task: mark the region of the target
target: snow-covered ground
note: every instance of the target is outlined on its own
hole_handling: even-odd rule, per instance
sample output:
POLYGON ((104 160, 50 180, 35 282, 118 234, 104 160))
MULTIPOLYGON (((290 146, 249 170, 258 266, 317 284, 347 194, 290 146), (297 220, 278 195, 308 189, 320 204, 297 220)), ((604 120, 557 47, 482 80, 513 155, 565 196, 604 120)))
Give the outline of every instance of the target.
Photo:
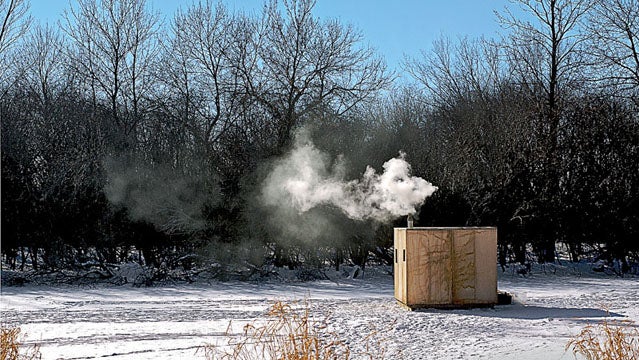
POLYGON ((224 343, 230 319, 236 326, 262 318, 270 305, 279 300, 291 301, 309 298, 315 316, 328 319, 329 327, 356 349, 372 328, 377 329, 391 359, 401 351, 403 359, 573 359, 573 354, 564 350, 567 341, 589 323, 600 321, 609 315, 618 319, 639 323, 639 278, 624 278, 560 268, 556 273, 535 268, 531 275, 522 277, 511 271, 500 273, 499 289, 514 293, 518 301, 514 305, 498 306, 493 309, 406 311, 394 302, 392 277, 386 274, 366 272, 366 278, 300 283, 218 283, 141 288, 129 286, 61 287, 28 286, 1 288, 2 324, 20 326, 28 343, 40 343, 43 359, 85 359, 102 358, 125 359, 203 359, 205 354, 197 348, 206 343, 224 343))

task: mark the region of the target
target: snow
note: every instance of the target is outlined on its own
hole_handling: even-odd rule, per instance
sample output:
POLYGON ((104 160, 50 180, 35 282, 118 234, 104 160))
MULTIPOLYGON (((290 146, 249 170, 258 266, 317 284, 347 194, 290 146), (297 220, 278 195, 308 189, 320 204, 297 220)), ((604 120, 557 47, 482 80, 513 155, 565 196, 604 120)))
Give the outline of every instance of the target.
POLYGON ((361 346, 361 340, 374 329, 378 329, 390 359, 401 353, 404 359, 574 359, 572 352, 565 352, 565 344, 586 325, 610 317, 639 323, 639 282, 637 278, 622 278, 585 271, 554 270, 545 272, 537 268, 525 278, 512 271, 500 272, 499 289, 513 293, 518 301, 514 304, 485 309, 407 311, 397 305, 393 297, 392 277, 381 272, 367 271, 363 279, 341 279, 337 281, 240 283, 234 282, 140 288, 128 286, 62 287, 31 286, 1 288, 2 324, 21 326, 27 344, 39 343, 44 359, 88 359, 99 358, 128 359, 204 359, 204 351, 195 352, 205 343, 226 343, 226 332, 231 320, 235 332, 244 324, 265 317, 265 312, 276 300, 293 301, 309 298, 314 314, 320 318, 327 317, 330 328, 353 347, 361 346))

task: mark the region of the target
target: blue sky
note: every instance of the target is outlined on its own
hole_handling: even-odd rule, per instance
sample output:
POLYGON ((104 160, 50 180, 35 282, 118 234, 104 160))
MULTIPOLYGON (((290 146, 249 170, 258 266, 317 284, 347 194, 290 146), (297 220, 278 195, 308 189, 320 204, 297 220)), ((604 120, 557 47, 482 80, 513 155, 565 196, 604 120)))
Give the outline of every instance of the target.
MULTIPOLYGON (((460 36, 478 37, 482 35, 496 38, 501 30, 496 20, 493 10, 502 10, 509 5, 508 0, 356 0, 318 0, 314 11, 315 15, 323 19, 338 18, 344 23, 350 23, 363 33, 365 41, 376 49, 386 60, 390 69, 399 70, 404 56, 418 57, 422 49, 427 51, 431 48, 432 42, 443 34, 452 38, 460 36)), ((34 17, 43 21, 55 22, 69 3, 65 0, 31 0, 31 10, 34 17)), ((152 7, 161 11, 168 19, 179 6, 187 6, 193 0, 148 0, 152 7)), ((224 0, 230 10, 235 9, 260 12, 264 0, 224 0)))

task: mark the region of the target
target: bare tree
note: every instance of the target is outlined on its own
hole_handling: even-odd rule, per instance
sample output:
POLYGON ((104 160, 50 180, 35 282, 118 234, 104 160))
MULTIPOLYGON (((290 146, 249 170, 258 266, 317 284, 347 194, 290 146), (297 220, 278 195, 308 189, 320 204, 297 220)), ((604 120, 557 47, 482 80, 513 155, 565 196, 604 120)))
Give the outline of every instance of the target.
POLYGON ((628 94, 634 98, 635 103, 639 104, 639 0, 603 0, 597 2, 588 17, 587 28, 591 36, 589 50, 592 60, 591 64, 594 68, 593 79, 605 86, 615 86, 623 94, 628 94))
POLYGON ((16 62, 17 54, 10 54, 15 44, 26 35, 31 22, 31 18, 28 14, 29 8, 29 3, 25 0, 0 0, 0 10, 1 22, 0 35, 0 63, 3 64, 0 68, 0 99, 4 98, 8 90, 13 82, 20 78, 21 69, 16 62))
POLYGON ((76 73, 84 74, 95 102, 106 102, 111 110, 113 120, 126 137, 133 136, 141 119, 140 106, 144 93, 148 91, 152 85, 152 78, 149 74, 151 63, 157 55, 156 33, 159 20, 157 13, 149 12, 145 0, 79 0, 77 6, 65 12, 63 28, 71 40, 73 47, 71 51, 76 73))
POLYGON ((581 21, 592 6, 592 0, 513 0, 531 19, 530 21, 515 17, 508 9, 502 14, 496 13, 503 27, 512 30, 509 38, 503 43, 516 77, 516 81, 530 96, 537 108, 536 114, 530 117, 533 123, 536 142, 533 153, 535 157, 528 160, 533 164, 539 164, 530 168, 535 178, 531 183, 531 188, 537 196, 523 203, 515 215, 521 218, 534 219, 544 225, 543 232, 539 233, 538 246, 540 261, 554 261, 555 243, 559 231, 558 216, 558 201, 561 180, 559 147, 563 102, 567 97, 569 90, 573 90, 583 83, 584 77, 582 72, 585 64, 583 48, 587 38, 581 28, 581 21))
POLYGON ((334 20, 322 22, 311 15, 315 0, 285 0, 282 7, 274 0, 266 8, 263 21, 265 25, 261 45, 259 49, 260 67, 258 77, 248 80, 253 83, 247 88, 278 124, 277 136, 279 146, 285 145, 290 139, 292 131, 304 117, 321 107, 328 105, 336 113, 343 114, 357 104, 368 98, 375 92, 389 85, 390 78, 386 71, 385 63, 379 58, 375 57, 372 49, 361 45, 362 36, 350 26, 345 26, 334 20))
POLYGON ((177 20, 179 12, 171 25, 173 35, 161 41, 161 61, 157 62, 154 71, 158 85, 154 97, 159 116, 154 132, 157 145, 154 151, 163 152, 165 157, 169 157, 178 169, 185 164, 184 153, 188 148, 193 148, 192 133, 193 124, 199 104, 199 97, 200 93, 195 83, 195 75, 193 69, 192 50, 189 43, 185 41, 182 28, 177 20), (165 137, 170 137, 167 145, 165 137))
POLYGON ((65 74, 64 62, 66 58, 63 52, 63 40, 59 32, 54 28, 48 25, 39 25, 34 28, 27 41, 23 55, 26 69, 25 76, 26 85, 32 93, 36 95, 43 106, 49 106, 51 102, 51 98, 65 83, 65 74))
POLYGON ((484 186, 500 175, 508 164, 504 156, 515 149, 525 133, 521 119, 514 115, 510 100, 516 95, 508 85, 510 78, 506 65, 502 59, 503 50, 484 39, 471 40, 467 38, 459 39, 456 43, 447 38, 442 38, 434 42, 434 51, 430 54, 423 53, 423 59, 408 59, 405 64, 407 69, 427 91, 426 101, 431 104, 434 115, 433 124, 428 125, 433 132, 447 141, 438 141, 436 146, 446 148, 441 154, 449 158, 439 162, 447 164, 436 170, 448 172, 440 175, 442 180, 449 182, 450 190, 458 191, 469 186, 484 186), (481 178, 484 184, 470 184, 481 178), (483 176, 477 177, 478 172, 483 176))
POLYGON ((173 66, 170 71, 174 90, 190 110, 185 112, 194 114, 188 119, 183 119, 200 144, 214 145, 233 122, 236 97, 232 96, 237 90, 238 82, 232 73, 228 55, 233 42, 233 20, 221 3, 214 7, 208 0, 206 3, 193 4, 186 12, 178 11, 172 24, 173 34, 169 55, 173 66))
POLYGON ((47 184, 54 190, 68 186, 79 188, 90 182, 95 181, 96 169, 100 160, 100 154, 95 145, 101 142, 99 125, 71 111, 80 112, 81 102, 78 98, 76 104, 72 99, 75 93, 72 74, 68 74, 62 36, 54 27, 37 25, 32 31, 25 46, 24 57, 27 64, 22 84, 32 99, 34 109, 30 118, 34 127, 34 146, 37 152, 38 166, 45 170, 40 173, 47 179, 39 179, 38 184, 47 184))
POLYGON ((28 30, 31 21, 31 17, 28 15, 29 5, 26 0, 0 0, 0 16, 2 16, 2 25, 0 29, 0 54, 3 54, 21 38, 25 35, 28 30))
POLYGON ((549 119, 550 133, 556 138, 558 123, 557 111, 563 90, 567 90, 570 85, 575 82, 578 69, 584 65, 584 61, 580 58, 580 51, 586 39, 580 31, 580 22, 592 5, 592 0, 510 0, 520 6, 525 13, 532 17, 532 21, 523 20, 517 17, 507 9, 504 14, 496 13, 502 26, 512 31, 509 39, 504 43, 515 71, 521 83, 529 88, 530 93, 541 95, 540 104, 546 107, 549 119))
POLYGON ((498 92, 507 78, 506 67, 502 60, 502 48, 483 38, 475 40, 467 38, 460 38, 457 43, 446 37, 441 37, 433 42, 433 53, 422 52, 422 59, 406 59, 404 66, 409 73, 422 85, 428 90, 430 98, 435 106, 444 107, 449 106, 452 100, 476 98, 480 100, 484 97, 498 92))

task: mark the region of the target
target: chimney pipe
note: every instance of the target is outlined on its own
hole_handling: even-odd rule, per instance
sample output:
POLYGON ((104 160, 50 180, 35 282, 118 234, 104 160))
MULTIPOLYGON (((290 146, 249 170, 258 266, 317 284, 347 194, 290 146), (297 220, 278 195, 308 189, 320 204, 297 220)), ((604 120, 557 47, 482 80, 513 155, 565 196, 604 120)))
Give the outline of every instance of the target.
POLYGON ((407 228, 413 228, 413 215, 411 214, 410 213, 407 217, 407 228))

